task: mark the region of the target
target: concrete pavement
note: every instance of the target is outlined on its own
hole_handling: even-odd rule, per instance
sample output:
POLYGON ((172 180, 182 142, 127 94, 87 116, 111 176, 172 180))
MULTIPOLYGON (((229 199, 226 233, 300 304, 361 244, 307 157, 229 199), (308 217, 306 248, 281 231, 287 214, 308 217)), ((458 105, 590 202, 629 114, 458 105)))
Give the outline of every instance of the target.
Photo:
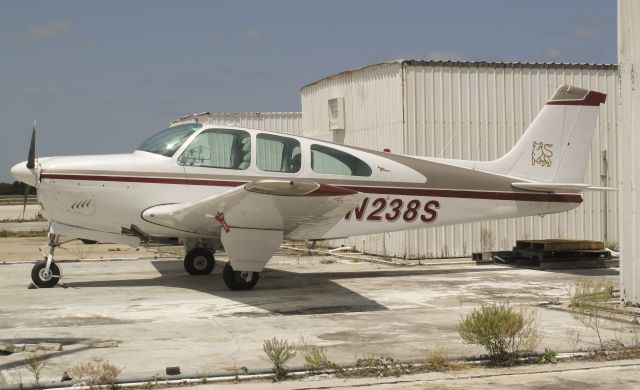
POLYGON ((49 221, 44 221, 42 222, 6 222, 0 223, 0 230, 4 230, 16 232, 21 231, 45 230, 49 230, 49 221))
MULTIPOLYGON (((151 259, 162 257, 180 258, 184 255, 182 247, 134 247, 118 244, 99 244, 89 245, 73 238, 63 236, 61 240, 62 246, 56 249, 56 261, 76 261, 118 259, 137 259, 142 258, 151 259)), ((0 262, 34 262, 43 258, 49 251, 47 237, 39 237, 19 238, 12 237, 0 239, 0 262)))
MULTIPOLYGON (((180 366, 182 373, 198 377, 211 372, 230 372, 234 367, 267 368, 270 364, 263 358, 262 345, 264 340, 275 337, 325 346, 330 359, 344 364, 363 356, 389 356, 400 359, 422 358, 430 350, 439 349, 454 357, 483 353, 480 348, 463 344, 457 333, 457 324, 461 316, 483 303, 497 301, 532 304, 555 301, 566 296, 568 286, 581 278, 606 278, 617 281, 617 269, 550 272, 496 266, 457 265, 398 267, 340 260, 332 264, 321 264, 322 257, 276 256, 262 275, 255 290, 243 292, 228 291, 221 278, 222 263, 218 264, 212 275, 197 277, 186 275, 180 259, 159 259, 62 263, 64 277, 62 286, 53 289, 27 290, 31 264, 0 264, 0 342, 60 342, 64 350, 51 353, 44 374, 46 380, 58 380, 63 371, 94 356, 104 358, 122 369, 121 378, 145 378, 164 373, 166 366, 180 366), (119 342, 116 348, 91 348, 92 343, 111 340, 119 342)), ((538 349, 571 350, 566 333, 572 329, 581 329, 583 336, 577 348, 592 348, 595 344, 595 335, 554 305, 536 308, 543 323, 544 338, 538 349)), ((26 381, 25 352, 0 357, 0 382, 16 383, 20 376, 26 381)), ((629 341, 638 327, 628 324, 611 324, 604 331, 605 339, 618 338, 629 341)), ((303 348, 298 346, 299 353, 291 366, 303 366, 303 348)))
MULTIPOLYGON (((0 205, 0 220, 16 220, 22 218, 23 209, 23 205, 0 205)), ((41 206, 38 204, 28 204, 26 208, 25 215, 25 219, 34 219, 41 210, 41 206)))

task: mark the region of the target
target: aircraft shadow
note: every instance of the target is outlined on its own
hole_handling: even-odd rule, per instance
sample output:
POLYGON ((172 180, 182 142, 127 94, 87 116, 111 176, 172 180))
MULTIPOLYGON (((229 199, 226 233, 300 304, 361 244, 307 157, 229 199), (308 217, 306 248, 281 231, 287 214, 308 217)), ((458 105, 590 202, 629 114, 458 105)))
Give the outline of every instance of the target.
MULTIPOLYGON (((85 281, 81 282, 66 282, 63 287, 72 288, 126 287, 150 286, 187 289, 209 294, 259 308, 271 314, 288 315, 299 315, 364 312, 388 310, 386 307, 369 298, 336 283, 336 280, 367 278, 386 278, 421 275, 430 275, 496 271, 504 271, 503 267, 474 269, 409 269, 354 272, 291 272, 268 268, 261 273, 259 282, 255 289, 248 291, 229 291, 223 281, 221 273, 225 262, 216 262, 216 266, 212 274, 204 276, 190 276, 184 270, 182 260, 163 260, 150 262, 161 275, 154 278, 132 278, 117 280, 85 281)), ((248 315, 255 316, 260 314, 239 311, 233 314, 239 316, 248 315)))
MULTIPOLYGON (((129 278, 125 279, 75 282, 66 282, 63 287, 72 288, 120 287, 138 287, 145 286, 156 287, 179 288, 201 292, 265 310, 265 315, 271 314, 292 315, 342 313, 364 312, 386 310, 387 308, 370 299, 339 285, 329 279, 301 273, 296 273, 267 268, 260 274, 260 279, 255 289, 248 291, 231 291, 225 285, 221 275, 224 262, 216 262, 216 267, 210 275, 194 276, 187 274, 184 269, 182 260, 150 261, 160 275, 154 278, 129 278)), ((237 313, 229 314, 240 316, 258 316, 261 314, 253 312, 249 313, 240 309, 237 313)))

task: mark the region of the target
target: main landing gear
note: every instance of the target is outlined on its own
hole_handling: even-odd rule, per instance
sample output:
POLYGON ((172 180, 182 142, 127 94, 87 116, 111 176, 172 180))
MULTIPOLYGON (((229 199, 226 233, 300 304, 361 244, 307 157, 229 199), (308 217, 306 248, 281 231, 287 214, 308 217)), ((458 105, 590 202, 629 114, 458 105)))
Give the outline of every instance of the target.
MULTIPOLYGON (((184 260, 184 267, 187 272, 192 275, 206 275, 211 273, 215 266, 214 252, 209 248, 196 247, 187 251, 184 260)), ((259 278, 259 272, 243 271, 235 271, 228 261, 223 270, 223 279, 228 288, 232 290, 250 290, 255 286, 259 278)))
POLYGON ((195 247, 187 252, 184 259, 184 267, 187 272, 192 275, 206 275, 211 273, 215 266, 215 260, 211 249, 195 247))
POLYGON ((243 271, 234 271, 229 261, 225 266, 223 270, 223 279, 228 288, 232 290, 249 290, 253 288, 258 281, 259 277, 259 272, 243 271))
POLYGON ((59 246, 59 235, 53 233, 49 233, 49 244, 50 250, 48 256, 43 260, 37 263, 33 268, 31 274, 32 280, 34 285, 40 288, 50 288, 55 286, 58 282, 62 275, 60 269, 53 259, 55 248, 59 246))

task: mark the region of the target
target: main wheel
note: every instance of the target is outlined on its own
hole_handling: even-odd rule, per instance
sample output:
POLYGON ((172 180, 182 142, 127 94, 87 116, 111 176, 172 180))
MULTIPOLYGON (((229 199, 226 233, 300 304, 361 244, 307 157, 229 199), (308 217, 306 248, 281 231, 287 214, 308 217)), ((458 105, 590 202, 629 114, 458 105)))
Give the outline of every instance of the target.
POLYGON ((97 243, 97 241, 96 240, 84 239, 80 239, 80 240, 83 244, 92 245, 97 243))
POLYGON ((55 262, 51 262, 49 271, 45 271, 47 261, 44 260, 37 263, 33 268, 31 274, 32 280, 35 285, 40 288, 49 288, 53 287, 57 284, 59 280, 60 272, 59 268, 55 262))
POLYGON ((194 248, 188 252, 185 256, 184 261, 184 265, 185 269, 189 274, 194 275, 206 275, 211 273, 215 266, 215 260, 212 251, 208 249, 204 248, 194 248))
POLYGON ((259 272, 243 271, 234 271, 229 261, 225 266, 223 270, 223 278, 225 283, 229 289, 234 290, 249 290, 253 288, 256 284, 259 278, 259 272))

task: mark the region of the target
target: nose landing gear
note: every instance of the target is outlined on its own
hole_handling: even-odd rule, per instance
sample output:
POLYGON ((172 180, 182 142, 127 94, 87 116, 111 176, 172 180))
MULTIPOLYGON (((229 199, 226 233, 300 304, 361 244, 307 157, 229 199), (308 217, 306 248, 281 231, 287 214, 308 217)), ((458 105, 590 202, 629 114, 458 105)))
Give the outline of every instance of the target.
POLYGON ((59 235, 51 233, 48 234, 50 251, 46 259, 39 262, 33 267, 31 274, 33 284, 40 288, 50 288, 55 286, 58 282, 62 275, 59 267, 54 261, 54 254, 55 248, 59 246, 59 235))

